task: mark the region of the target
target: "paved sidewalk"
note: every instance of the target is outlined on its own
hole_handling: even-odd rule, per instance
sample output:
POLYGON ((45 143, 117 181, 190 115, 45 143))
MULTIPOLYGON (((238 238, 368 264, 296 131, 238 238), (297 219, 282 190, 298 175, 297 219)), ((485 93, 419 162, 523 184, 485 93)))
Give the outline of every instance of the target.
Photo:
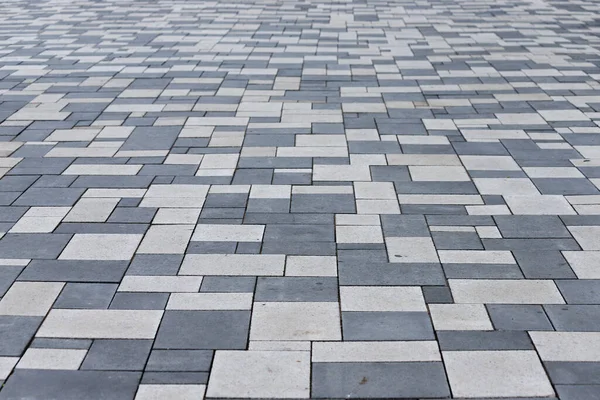
POLYGON ((0 379, 0 400, 124 400, 424 398, 559 398, 565 400, 600 400, 600 3, 592 0, 262 0, 102 0, 5 0, 0 3, 0 379))

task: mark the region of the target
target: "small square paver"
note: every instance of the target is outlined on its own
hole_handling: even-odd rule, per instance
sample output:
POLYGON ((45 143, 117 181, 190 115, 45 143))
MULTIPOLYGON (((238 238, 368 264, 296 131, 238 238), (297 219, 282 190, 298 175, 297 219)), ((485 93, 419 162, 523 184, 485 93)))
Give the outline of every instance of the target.
POLYGON ((503 397, 539 397, 554 396, 554 391, 551 384, 537 355, 534 351, 444 351, 443 357, 453 395, 460 398, 503 397))
POLYGON ((215 357, 206 395, 210 397, 227 398, 308 398, 310 394, 310 357, 309 352, 301 351, 217 351, 215 357))

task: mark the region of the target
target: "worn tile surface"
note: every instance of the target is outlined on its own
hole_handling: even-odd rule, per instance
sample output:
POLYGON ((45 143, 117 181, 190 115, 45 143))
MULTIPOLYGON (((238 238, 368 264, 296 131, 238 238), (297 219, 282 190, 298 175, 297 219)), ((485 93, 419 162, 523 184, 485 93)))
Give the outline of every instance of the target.
POLYGON ((600 397, 600 36, 598 26, 599 2, 594 0, 379 0, 357 1, 296 0, 156 0, 56 1, 10 0, 0 6, 0 400, 136 399, 309 398, 542 398, 589 399, 600 397))

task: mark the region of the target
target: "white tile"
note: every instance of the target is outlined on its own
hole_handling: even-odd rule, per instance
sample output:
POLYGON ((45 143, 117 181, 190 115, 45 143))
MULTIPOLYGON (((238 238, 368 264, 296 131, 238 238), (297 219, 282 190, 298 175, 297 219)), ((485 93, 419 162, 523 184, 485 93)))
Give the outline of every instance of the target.
POLYGON ((541 332, 533 331, 529 333, 536 349, 543 361, 595 362, 600 362, 600 332, 541 332))
POLYGON ((107 176, 136 175, 142 167, 142 165, 126 164, 128 165, 116 164, 88 164, 90 165, 82 164, 71 164, 63 173, 63 175, 96 175, 107 176))
POLYGON ((396 200, 397 196, 392 182, 354 182, 355 195, 356 199, 388 199, 396 200))
POLYGON ((145 198, 205 198, 209 189, 209 185, 195 185, 173 184, 152 184, 145 194, 145 198))
POLYGON ((118 288, 118 291, 123 292, 160 292, 171 293, 194 292, 198 292, 202 281, 202 277, 194 276, 140 276, 128 275, 123 278, 118 288))
POLYGON ((539 192, 531 180, 524 178, 474 178, 473 181, 479 191, 482 195, 539 195, 539 192))
POLYGON ((264 233, 265 227, 264 225, 240 225, 218 224, 198 224, 192 237, 192 241, 228 242, 261 242, 264 233))
POLYGON ((8 233, 49 233, 53 232, 60 223, 64 217, 60 216, 31 217, 30 217, 26 215, 19 219, 15 225, 14 224, 8 233))
POLYGON ((252 185, 249 198, 275 199, 289 199, 291 196, 291 185, 252 185))
POLYGON ((77 370, 80 366, 87 353, 87 350, 69 349, 32 348, 29 347, 15 368, 20 369, 41 369, 72 370, 77 370))
POLYGON ((336 214, 335 219, 335 224, 338 225, 361 226, 372 226, 381 225, 379 216, 375 215, 367 215, 345 214, 336 214))
POLYGON ((576 213, 571 206, 563 196, 559 195, 505 195, 504 199, 514 215, 572 215, 576 213))
POLYGON ((375 215, 388 214, 399 214, 401 213, 399 205, 398 200, 356 200, 357 215, 358 214, 366 215, 371 214, 375 215))
POLYGON ((75 234, 61 254, 59 259, 66 260, 130 260, 142 238, 142 234, 75 234))
POLYGON ((217 350, 215 356, 208 385, 207 397, 234 398, 310 398, 310 356, 308 352, 302 351, 223 351, 217 350))
POLYGON ((431 304, 429 307, 430 314, 436 331, 443 330, 494 330, 486 310, 484 304, 431 304))
POLYGON ((153 225, 146 233, 137 251, 138 253, 149 254, 184 254, 187 247, 195 225, 153 225))
POLYGON ((180 400, 203 400, 206 387, 205 385, 191 384, 141 384, 138 389, 136 395, 135 400, 163 400, 167 399, 180 400))
POLYGON ((554 390, 535 351, 443 351, 443 357, 453 395, 458 398, 507 397, 546 397, 554 395, 554 390))
POLYGON ((476 231, 480 238, 502 238, 501 234, 497 227, 493 226, 476 226, 476 231))
POLYGON ((55 282, 14 282, 0 302, 0 315, 29 316, 45 316, 48 312, 59 295, 65 283, 55 282))
POLYGON ((119 198, 81 198, 66 216, 63 222, 105 222, 113 211, 120 200, 119 198))
POLYGON ((345 342, 313 342, 312 349, 312 362, 396 362, 441 361, 438 345, 436 341, 396 341, 354 342, 347 341, 345 342))
POLYGON ((600 251, 563 251, 564 256, 579 279, 600 279, 600 251))
POLYGON ((420 287, 387 286, 340 286, 341 307, 341 311, 427 311, 422 291, 420 287))
POLYGON ((263 302, 254 304, 252 315, 250 334, 250 340, 341 340, 341 332, 339 306, 337 302, 263 302))
POLYGON ((586 178, 577 168, 571 167, 524 167, 523 169, 527 174, 531 178, 586 178))
POLYGON ((0 380, 5 380, 8 378, 17 362, 19 361, 19 357, 0 357, 0 380))
POLYGON ((387 237, 385 240, 387 248, 389 260, 394 263, 435 263, 439 262, 437 254, 432 239, 429 237, 387 237))
POLYGON ((84 310, 52 309, 35 336, 39 337, 62 338, 118 339, 154 339, 163 314, 163 310, 84 310))
POLYGON ((336 243, 383 243, 383 236, 380 226, 338 226, 336 228, 336 243))
POLYGON ((505 304, 564 304, 564 300, 561 295, 554 282, 550 280, 498 280, 476 279, 450 279, 449 284, 455 303, 488 303, 492 304, 496 303, 505 304))
POLYGON ((257 276, 283 276, 285 261, 285 255, 271 254, 186 254, 178 275, 224 275, 257 276))
POLYGON ((567 227, 575 239, 583 250, 600 250, 600 226, 569 226, 567 227))
POLYGON ((537 113, 501 113, 495 115, 501 123, 505 125, 546 125, 546 121, 537 113))
POLYGON ((555 122, 556 121, 589 121, 589 119, 582 111, 575 109, 556 110, 542 110, 538 111, 541 116, 547 121, 555 122))
POLYGON ((285 269, 285 276, 330 276, 332 277, 337 276, 337 260, 336 256, 288 256, 287 259, 285 269))
MULTIPOLYGON (((172 293, 169 298, 166 309, 171 310, 250 310, 252 307, 253 293, 172 293)), ((189 280, 192 277, 182 277, 189 280)))
POLYGON ((186 208, 160 208, 154 218, 152 222, 154 224, 188 224, 195 225, 198 219, 202 209, 186 208))

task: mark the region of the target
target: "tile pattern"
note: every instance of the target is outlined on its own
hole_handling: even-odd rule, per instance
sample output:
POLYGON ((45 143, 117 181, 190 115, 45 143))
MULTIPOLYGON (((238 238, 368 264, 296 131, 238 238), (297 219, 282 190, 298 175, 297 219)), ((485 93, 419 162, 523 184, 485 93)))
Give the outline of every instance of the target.
POLYGON ((0 400, 295 398, 561 398, 566 400, 600 398, 600 74, 599 3, 593 0, 427 0, 311 1, 91 0, 51 1, 14 0, 3 2, 0 17, 0 384, 0 400))

